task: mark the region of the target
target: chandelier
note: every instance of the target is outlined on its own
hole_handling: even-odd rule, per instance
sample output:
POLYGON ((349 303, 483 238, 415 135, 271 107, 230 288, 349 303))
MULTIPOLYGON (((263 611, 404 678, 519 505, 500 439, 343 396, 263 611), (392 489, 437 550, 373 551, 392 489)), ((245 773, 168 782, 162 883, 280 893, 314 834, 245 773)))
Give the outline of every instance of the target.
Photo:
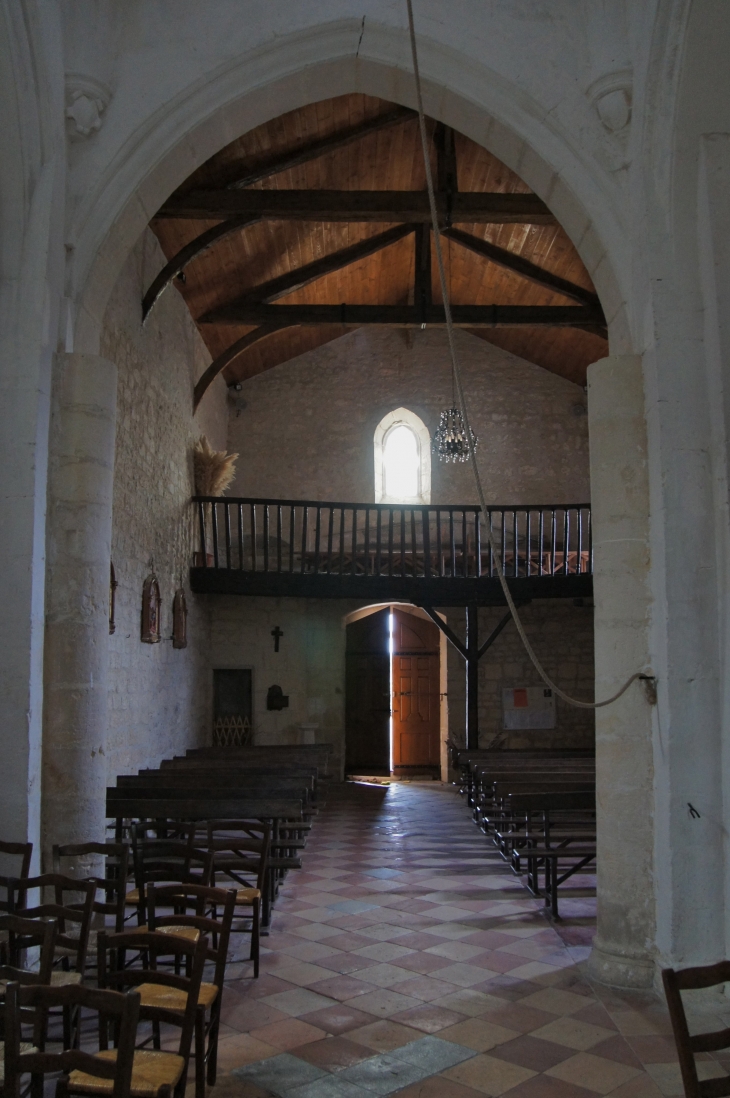
POLYGON ((441 412, 439 426, 435 434, 432 446, 433 453, 438 455, 440 460, 446 462, 465 462, 469 460, 472 450, 476 450, 479 441, 470 427, 469 432, 471 439, 471 448, 461 412, 455 405, 448 409, 441 412))

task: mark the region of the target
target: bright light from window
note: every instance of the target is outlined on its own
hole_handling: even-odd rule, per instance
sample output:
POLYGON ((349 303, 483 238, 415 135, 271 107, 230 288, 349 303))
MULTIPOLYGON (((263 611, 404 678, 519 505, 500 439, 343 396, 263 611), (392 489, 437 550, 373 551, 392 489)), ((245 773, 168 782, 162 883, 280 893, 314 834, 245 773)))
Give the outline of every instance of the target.
POLYGON ((394 427, 388 434, 385 443, 383 454, 385 481, 385 493, 390 499, 402 501, 413 500, 419 498, 419 482, 420 458, 418 442, 414 433, 409 427, 402 424, 394 427))

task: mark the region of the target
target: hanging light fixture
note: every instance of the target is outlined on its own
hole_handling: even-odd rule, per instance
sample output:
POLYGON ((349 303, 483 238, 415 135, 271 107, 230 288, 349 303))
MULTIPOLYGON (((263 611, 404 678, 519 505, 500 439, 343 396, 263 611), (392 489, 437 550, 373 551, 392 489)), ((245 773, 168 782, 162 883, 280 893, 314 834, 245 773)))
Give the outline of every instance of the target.
POLYGON ((439 427, 436 431, 432 445, 432 450, 443 462, 465 462, 469 460, 472 451, 476 450, 478 440, 470 427, 471 443, 471 448, 461 412, 455 405, 441 412, 439 427))

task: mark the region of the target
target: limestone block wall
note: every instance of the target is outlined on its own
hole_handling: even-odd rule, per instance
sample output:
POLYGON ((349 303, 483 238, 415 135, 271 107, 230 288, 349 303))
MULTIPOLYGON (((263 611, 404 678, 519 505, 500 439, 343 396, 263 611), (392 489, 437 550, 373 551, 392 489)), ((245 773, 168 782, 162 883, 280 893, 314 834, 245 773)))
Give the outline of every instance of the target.
MULTIPOLYGON (((504 748, 523 749, 547 747, 593 749, 595 720, 593 711, 571 707, 560 699, 556 698, 556 726, 555 730, 503 731, 502 688, 543 685, 525 652, 513 623, 509 622, 481 659, 479 669, 479 741, 482 748, 498 743, 504 748)), ((529 639, 548 673, 562 689, 581 700, 593 699, 594 662, 593 608, 589 599, 576 606, 572 600, 536 600, 520 609, 520 614, 529 639)), ((448 664, 448 694, 451 737, 463 741, 465 722, 465 665, 460 656, 449 645, 448 664)), ((481 608, 479 618, 480 643, 486 640, 505 613, 505 608, 481 608)), ((465 618, 463 609, 453 608, 447 611, 449 625, 463 638, 465 634, 465 618)))
POLYGON ((345 667, 345 616, 360 604, 346 600, 328 600, 216 597, 211 597, 211 633, 210 660, 212 668, 251 668, 253 672, 253 727, 255 744, 297 743, 301 724, 317 725, 313 735, 316 741, 334 744, 333 772, 337 774, 344 759, 345 667), (266 707, 267 690, 277 684, 289 698, 289 707, 280 711, 268 711, 266 707), (282 631, 279 652, 275 652, 271 632, 277 625, 282 631))
MULTIPOLYGON (((413 331, 359 329, 245 382, 230 419, 229 449, 242 452, 238 475, 230 494, 363 502, 374 501, 373 437, 377 424, 390 411, 403 405, 420 416, 433 438, 441 411, 453 401, 446 335, 439 330, 413 331)), ((580 387, 461 330, 456 335, 470 417, 479 441, 479 464, 488 501, 499 504, 520 503, 585 502, 589 500, 588 441, 585 394, 580 387)), ((432 462, 432 503, 476 503, 473 476, 468 465, 443 464, 432 462)))
POLYGON ((194 418, 192 414, 192 386, 211 360, 178 293, 170 288, 157 305, 144 331, 140 324, 142 292, 165 261, 155 238, 147 231, 123 268, 106 312, 101 353, 117 364, 118 386, 112 548, 117 581, 115 633, 109 638, 110 680, 107 772, 109 777, 158 764, 162 757, 206 741, 211 718, 210 617, 206 600, 190 593, 188 575, 193 547, 193 526, 189 501, 193 491, 192 447, 203 432, 217 449, 226 446, 226 385, 219 379, 194 418), (153 645, 140 642, 142 587, 153 560, 162 595, 162 641, 153 645), (188 647, 177 650, 172 647, 172 597, 182 582, 188 605, 188 647))

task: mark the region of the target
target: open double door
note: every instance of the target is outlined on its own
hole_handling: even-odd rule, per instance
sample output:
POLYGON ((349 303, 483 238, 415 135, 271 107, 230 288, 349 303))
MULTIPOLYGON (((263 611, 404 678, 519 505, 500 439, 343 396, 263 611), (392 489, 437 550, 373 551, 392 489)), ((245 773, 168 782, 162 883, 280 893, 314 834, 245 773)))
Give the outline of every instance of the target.
POLYGON ((437 769, 440 764, 440 644, 438 626, 397 608, 386 608, 348 625, 346 657, 346 770, 351 773, 388 774, 393 769, 437 769))

